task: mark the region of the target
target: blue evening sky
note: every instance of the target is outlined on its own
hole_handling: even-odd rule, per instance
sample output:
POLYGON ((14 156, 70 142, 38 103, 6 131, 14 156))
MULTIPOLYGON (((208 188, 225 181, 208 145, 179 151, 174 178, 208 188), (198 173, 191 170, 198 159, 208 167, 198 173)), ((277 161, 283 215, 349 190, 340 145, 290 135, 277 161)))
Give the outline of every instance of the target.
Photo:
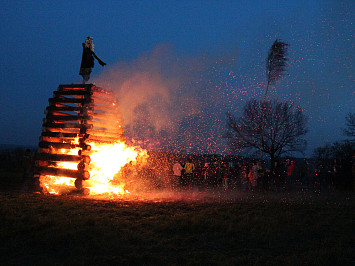
MULTIPOLYGON (((142 73, 149 72, 153 77, 164 76, 164 81, 159 83, 167 90, 165 97, 176 97, 175 109, 167 108, 167 113, 175 119, 174 123, 198 123, 194 125, 177 127, 204 136, 205 145, 197 143, 201 151, 220 152, 224 150, 220 139, 223 129, 225 112, 230 111, 239 114, 244 102, 251 97, 260 98, 265 88, 265 59, 272 43, 277 38, 289 43, 289 62, 287 74, 279 80, 271 90, 269 97, 292 101, 303 109, 305 114, 309 117, 308 154, 315 148, 325 143, 343 139, 342 130, 347 112, 355 112, 355 79, 354 75, 355 39, 355 1, 324 0, 314 1, 291 0, 287 1, 207 1, 184 0, 176 1, 89 1, 1 1, 0 42, 0 144, 37 145, 45 109, 52 94, 59 84, 81 83, 81 78, 78 74, 82 49, 81 44, 87 36, 94 36, 95 53, 108 64, 103 68, 96 63, 91 80, 98 86, 120 91, 117 95, 125 99, 121 88, 117 88, 112 83, 121 84, 142 73), (195 106, 191 112, 180 110, 181 105, 191 109, 191 101, 195 106), (180 93, 186 97, 177 97, 172 88, 180 93), (192 74, 187 80, 181 76, 192 74), (199 119, 191 119, 192 112, 199 119), (160 72, 157 65, 165 66, 160 72), (187 105, 186 98, 193 98, 187 105), (174 111, 183 113, 178 117, 174 111)), ((187 151, 194 150, 191 143, 181 150, 187 151)), ((156 92, 147 85, 145 93, 156 92)), ((154 105, 152 98, 147 103, 154 105)), ((138 99, 140 90, 136 89, 138 99)))

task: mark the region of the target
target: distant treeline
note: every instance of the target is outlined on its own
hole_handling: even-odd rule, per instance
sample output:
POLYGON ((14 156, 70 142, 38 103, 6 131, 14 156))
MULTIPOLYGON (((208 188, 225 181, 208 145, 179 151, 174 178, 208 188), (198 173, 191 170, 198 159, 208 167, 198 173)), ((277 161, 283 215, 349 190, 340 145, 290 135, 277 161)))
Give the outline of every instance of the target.
POLYGON ((30 149, 33 156, 37 148, 36 146, 29 146, 11 145, 7 145, 1 144, 0 147, 0 170, 4 171, 9 171, 14 172, 23 171, 24 169, 24 157, 26 149, 30 149))

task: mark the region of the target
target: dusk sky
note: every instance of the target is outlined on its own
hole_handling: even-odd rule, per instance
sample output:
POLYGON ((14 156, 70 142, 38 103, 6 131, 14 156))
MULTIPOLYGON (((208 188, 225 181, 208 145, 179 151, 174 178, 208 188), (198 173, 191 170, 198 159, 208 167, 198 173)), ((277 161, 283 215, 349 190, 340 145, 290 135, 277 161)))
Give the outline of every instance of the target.
POLYGON ((309 119, 308 146, 306 153, 311 154, 312 150, 321 145, 344 139, 343 132, 346 113, 355 112, 355 1, 320 1, 192 1, 6 1, 2 0, 0 12, 0 56, 0 144, 37 145, 48 100, 60 84, 82 83, 79 73, 82 50, 81 44, 87 36, 92 36, 96 54, 108 65, 103 68, 96 62, 90 81, 101 87, 115 91, 131 137, 137 137, 130 127, 134 122, 133 114, 138 106, 151 114, 149 122, 157 131, 164 131, 165 136, 177 131, 184 132, 190 137, 190 142, 180 138, 170 139, 186 144, 180 151, 193 151, 191 140, 195 138, 198 151, 214 153, 226 152, 221 136, 225 125, 225 114, 227 110, 238 116, 244 103, 252 97, 262 99, 266 84, 265 63, 268 51, 275 39, 280 39, 289 44, 287 74, 273 85, 268 97, 291 101, 302 108, 309 119))

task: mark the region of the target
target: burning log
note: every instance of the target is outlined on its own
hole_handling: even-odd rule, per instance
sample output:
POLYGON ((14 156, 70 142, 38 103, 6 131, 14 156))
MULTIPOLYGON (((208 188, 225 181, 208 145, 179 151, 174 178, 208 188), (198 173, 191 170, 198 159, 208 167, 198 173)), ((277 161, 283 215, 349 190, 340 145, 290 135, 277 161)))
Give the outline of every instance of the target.
POLYGON ((86 103, 93 103, 93 100, 80 98, 60 98, 54 97, 56 98, 49 98, 49 103, 53 105, 53 104, 60 103, 80 104, 82 104, 82 105, 86 103))
POLYGON ((92 141, 100 143, 112 143, 117 142, 117 140, 125 141, 123 137, 118 139, 117 137, 101 136, 90 136, 89 141, 92 141))
POLYGON ((54 95, 55 97, 66 96, 85 96, 92 95, 93 93, 92 91, 88 91, 78 90, 73 89, 71 90, 66 90, 58 91, 54 91, 54 95))
POLYGON ((108 129, 110 128, 104 128, 96 127, 92 129, 88 129, 88 134, 90 134, 92 136, 112 136, 123 135, 123 129, 121 128, 112 128, 112 130, 108 129))
POLYGON ((67 85, 59 85, 57 90, 59 91, 72 90, 82 90, 91 91, 93 89, 93 85, 91 84, 71 84, 67 85))
POLYGON ((69 162, 79 162, 83 161, 88 164, 90 163, 90 156, 84 155, 79 156, 79 155, 58 154, 44 153, 39 153, 36 157, 37 160, 46 161, 53 161, 60 162, 64 161, 69 162))
POLYGON ((51 120, 47 119, 43 119, 43 123, 44 122, 42 126, 46 128, 60 128, 65 129, 69 128, 80 129, 89 129, 93 127, 93 125, 91 124, 87 124, 69 123, 57 123, 51 120))
POLYGON ((43 175, 48 175, 68 177, 81 179, 84 180, 88 180, 90 177, 90 173, 87 171, 83 171, 67 169, 51 167, 46 167, 40 166, 38 167, 37 168, 37 172, 38 171, 43 175))
POLYGON ((114 132, 116 130, 120 128, 120 122, 118 121, 111 122, 107 121, 94 120, 94 121, 95 127, 93 127, 93 129, 96 128, 102 130, 110 130, 114 132))
POLYGON ((67 138, 77 138, 78 136, 78 134, 76 133, 71 133, 55 132, 50 132, 44 131, 43 133, 42 131, 42 136, 49 137, 67 138))
POLYGON ((39 143, 39 147, 42 148, 46 148, 63 149, 72 149, 81 148, 84 150, 91 150, 91 146, 89 145, 79 143, 81 144, 78 144, 66 143, 52 142, 40 141, 39 143))
POLYGON ((92 118, 91 116, 83 115, 68 115, 70 114, 63 115, 59 115, 47 114, 46 119, 54 122, 61 121, 83 121, 92 120, 92 118))
POLYGON ((95 103, 98 104, 103 104, 107 105, 114 106, 118 103, 114 101, 112 101, 112 99, 105 98, 99 97, 92 97, 95 103))
MULTIPOLYGON (((55 105, 50 105, 52 106, 48 106, 46 109, 47 112, 53 111, 66 112, 78 112, 82 111, 83 108, 79 106, 73 107, 75 106, 59 105, 61 106, 55 105)), ((91 110, 94 108, 91 106, 89 107, 86 108, 90 110, 91 110)))
POLYGON ((108 112, 103 112, 101 113, 93 113, 92 117, 94 118, 92 119, 96 119, 105 120, 114 121, 118 119, 119 117, 120 119, 120 115, 119 114, 115 115, 117 114, 106 113, 108 112))
MULTIPOLYGON (((73 143, 77 142, 77 138, 68 138, 56 137, 52 137, 40 136, 39 140, 41 141, 39 142, 44 142, 61 143, 73 143)), ((51 147, 53 147, 52 145, 51 147)))

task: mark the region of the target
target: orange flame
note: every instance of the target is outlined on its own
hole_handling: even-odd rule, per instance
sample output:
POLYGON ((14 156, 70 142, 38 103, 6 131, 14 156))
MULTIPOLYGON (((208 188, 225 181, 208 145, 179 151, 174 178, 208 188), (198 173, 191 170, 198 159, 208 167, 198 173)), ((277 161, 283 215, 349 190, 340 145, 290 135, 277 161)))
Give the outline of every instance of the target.
POLYGON ((120 170, 126 165, 131 162, 136 163, 138 157, 143 157, 147 156, 146 150, 142 150, 138 147, 129 147, 122 142, 111 144, 104 144, 90 143, 92 150, 90 167, 89 171, 91 176, 89 180, 85 181, 85 186, 90 189, 90 193, 91 195, 107 193, 114 194, 122 194, 127 192, 125 189, 125 181, 120 174, 120 170))
MULTIPOLYGON (((89 195, 122 195, 130 192, 125 188, 127 180, 121 171, 123 167, 127 166, 132 168, 144 165, 148 156, 147 151, 142 149, 139 147, 129 147, 123 142, 117 142, 110 144, 100 144, 96 142, 90 142, 88 143, 91 147, 90 155, 91 161, 86 170, 90 172, 90 179, 83 182, 83 187, 89 189, 89 195)), ((75 178, 61 177, 49 175, 40 176, 40 181, 43 188, 45 188, 48 193, 55 194, 60 194, 72 191, 75 187, 75 178)), ((62 168, 74 170, 77 170, 78 164, 73 162, 61 162, 56 165, 57 168, 62 168)), ((73 149, 66 152, 60 149, 60 153, 73 155, 78 154, 78 149, 73 149)))

